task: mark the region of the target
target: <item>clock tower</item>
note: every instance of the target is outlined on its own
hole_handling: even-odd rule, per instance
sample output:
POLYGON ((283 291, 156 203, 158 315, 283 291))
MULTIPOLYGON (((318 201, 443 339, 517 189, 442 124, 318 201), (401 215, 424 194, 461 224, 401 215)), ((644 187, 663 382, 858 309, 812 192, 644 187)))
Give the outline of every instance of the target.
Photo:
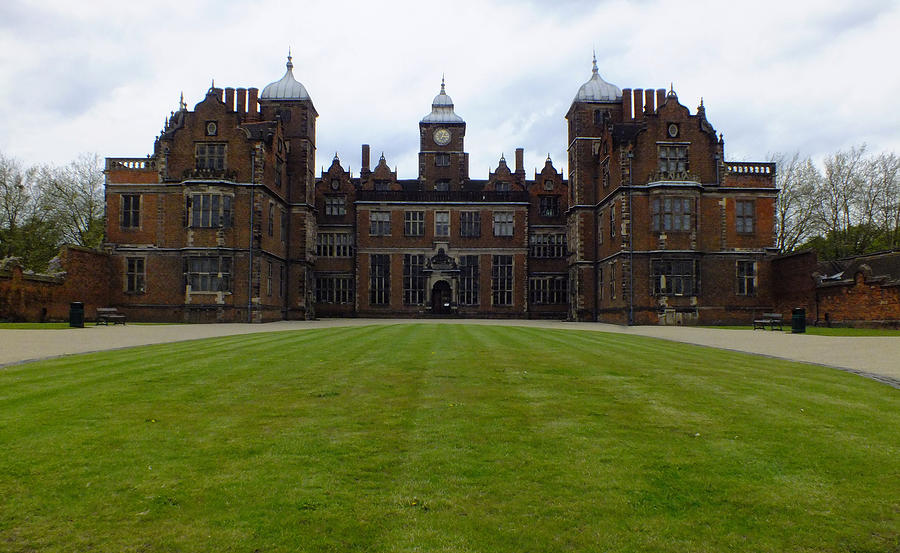
POLYGON ((446 93, 443 78, 440 91, 433 101, 431 112, 420 121, 419 181, 422 189, 443 191, 460 190, 468 180, 468 154, 464 152, 465 121, 455 113, 452 100, 446 93))

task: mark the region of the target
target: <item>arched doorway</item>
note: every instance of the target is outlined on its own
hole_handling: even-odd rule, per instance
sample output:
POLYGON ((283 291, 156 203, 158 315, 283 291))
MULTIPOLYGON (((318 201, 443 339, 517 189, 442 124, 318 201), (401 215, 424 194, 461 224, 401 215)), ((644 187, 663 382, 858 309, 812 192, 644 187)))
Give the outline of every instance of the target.
POLYGON ((451 307, 452 297, 450 284, 445 280, 439 280, 433 285, 431 296, 431 307, 432 313, 439 314, 447 314, 451 313, 451 307))

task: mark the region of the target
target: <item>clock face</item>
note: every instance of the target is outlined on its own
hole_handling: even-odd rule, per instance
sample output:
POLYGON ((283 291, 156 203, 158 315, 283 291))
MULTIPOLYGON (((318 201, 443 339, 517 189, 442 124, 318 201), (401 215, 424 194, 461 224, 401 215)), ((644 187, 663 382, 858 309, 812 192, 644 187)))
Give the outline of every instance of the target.
POLYGON ((434 131, 433 137, 436 144, 442 146, 446 145, 450 142, 451 136, 450 131, 444 128, 440 128, 434 131))
POLYGON ((668 125, 668 133, 670 137, 674 138, 678 136, 678 127, 676 124, 672 123, 668 125))

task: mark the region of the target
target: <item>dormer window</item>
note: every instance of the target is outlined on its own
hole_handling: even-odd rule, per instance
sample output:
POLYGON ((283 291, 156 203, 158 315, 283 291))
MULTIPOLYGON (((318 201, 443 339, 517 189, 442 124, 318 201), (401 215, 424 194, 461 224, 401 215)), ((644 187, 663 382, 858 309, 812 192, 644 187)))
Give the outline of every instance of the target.
POLYGON ((222 143, 198 143, 196 146, 195 155, 196 169, 201 170, 224 170, 226 165, 226 144, 222 143))
POLYGON ((511 186, 509 182, 505 181, 499 181, 495 183, 495 190, 498 192, 511 192, 511 186))
POLYGON ((688 145, 659 145, 659 172, 670 175, 677 175, 687 172, 689 168, 688 159, 688 145))
POLYGON ((543 217, 557 217, 559 214, 559 196, 555 195, 543 195, 539 197, 540 205, 540 215, 543 217))
POLYGON ((446 179, 441 179, 435 182, 435 188, 436 191, 444 192, 449 191, 450 181, 446 179))
POLYGON ((390 188, 390 181, 384 180, 379 179, 374 181, 374 187, 376 191, 388 191, 390 188))
POLYGON ((337 195, 333 196, 325 196, 325 212, 326 216, 342 216, 346 215, 346 198, 342 195, 337 195))

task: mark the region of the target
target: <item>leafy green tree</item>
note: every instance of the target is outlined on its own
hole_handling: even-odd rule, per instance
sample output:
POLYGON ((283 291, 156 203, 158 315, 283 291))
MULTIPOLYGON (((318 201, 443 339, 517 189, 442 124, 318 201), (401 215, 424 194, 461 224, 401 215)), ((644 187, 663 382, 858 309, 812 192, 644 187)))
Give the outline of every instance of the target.
POLYGON ((821 259, 831 260, 860 255, 890 249, 890 233, 871 224, 855 225, 837 232, 830 232, 823 236, 816 236, 801 244, 797 249, 815 249, 821 259))

